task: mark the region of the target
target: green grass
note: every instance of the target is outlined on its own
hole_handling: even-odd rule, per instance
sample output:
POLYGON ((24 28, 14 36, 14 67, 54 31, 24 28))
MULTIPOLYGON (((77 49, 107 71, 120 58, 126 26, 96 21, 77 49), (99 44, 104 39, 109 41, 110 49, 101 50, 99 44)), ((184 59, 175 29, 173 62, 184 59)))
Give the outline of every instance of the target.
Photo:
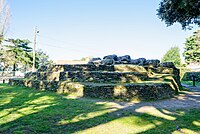
MULTIPOLYGON (((193 85, 193 81, 181 81, 182 84, 191 85, 193 85)), ((195 84, 196 86, 200 86, 200 82, 195 82, 195 84)))
POLYGON ((19 134, 23 133, 27 134, 38 133, 66 134, 71 133, 84 133, 88 134, 99 133, 105 134, 106 133, 116 134, 135 133, 145 133, 149 134, 160 133, 164 134, 173 133, 181 133, 176 130, 178 125, 181 129, 182 132, 189 133, 200 133, 200 113, 200 109, 182 110, 177 110, 157 109, 153 107, 149 107, 147 111, 142 112, 140 107, 130 110, 116 109, 111 103, 105 102, 92 101, 87 99, 70 99, 65 96, 56 94, 56 93, 45 91, 39 91, 29 88, 16 87, 12 86, 4 85, 0 85, 0 133, 3 134, 14 133, 19 134))

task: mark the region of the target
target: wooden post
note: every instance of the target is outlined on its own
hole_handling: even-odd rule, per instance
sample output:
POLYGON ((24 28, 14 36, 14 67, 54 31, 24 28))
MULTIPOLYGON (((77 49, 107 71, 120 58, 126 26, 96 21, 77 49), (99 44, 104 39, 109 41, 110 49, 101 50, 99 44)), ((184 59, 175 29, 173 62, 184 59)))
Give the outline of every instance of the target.
POLYGON ((34 73, 36 69, 35 68, 36 53, 36 37, 37 31, 37 27, 35 27, 34 30, 34 40, 33 53, 33 63, 32 70, 34 73))

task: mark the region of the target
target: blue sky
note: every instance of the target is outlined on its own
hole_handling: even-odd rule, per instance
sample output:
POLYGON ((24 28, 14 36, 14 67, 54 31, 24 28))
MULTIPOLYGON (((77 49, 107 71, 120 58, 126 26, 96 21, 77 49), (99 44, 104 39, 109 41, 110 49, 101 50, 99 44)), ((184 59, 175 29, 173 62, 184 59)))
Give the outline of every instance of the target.
POLYGON ((33 30, 36 25, 40 32, 37 37, 37 48, 39 48, 46 52, 52 60, 65 59, 67 60, 72 59, 80 59, 87 56, 102 57, 109 54, 125 55, 128 54, 134 59, 142 57, 149 59, 160 59, 171 46, 179 46, 182 52, 184 46, 185 38, 191 36, 193 32, 199 27, 195 27, 191 30, 183 31, 178 23, 170 27, 166 27, 166 25, 158 19, 156 10, 159 5, 159 0, 115 0, 45 0, 9 0, 11 7, 12 16, 9 30, 7 34, 8 38, 17 38, 33 40, 33 30))

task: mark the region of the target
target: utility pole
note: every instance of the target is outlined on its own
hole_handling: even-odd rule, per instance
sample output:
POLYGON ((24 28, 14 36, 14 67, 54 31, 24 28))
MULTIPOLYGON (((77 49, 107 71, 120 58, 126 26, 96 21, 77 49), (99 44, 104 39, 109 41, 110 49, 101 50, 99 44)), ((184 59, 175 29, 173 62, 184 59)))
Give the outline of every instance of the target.
POLYGON ((36 70, 35 66, 36 60, 36 36, 38 32, 39 34, 39 31, 37 31, 37 27, 35 27, 34 30, 34 40, 33 53, 33 61, 32 72, 35 72, 36 70))

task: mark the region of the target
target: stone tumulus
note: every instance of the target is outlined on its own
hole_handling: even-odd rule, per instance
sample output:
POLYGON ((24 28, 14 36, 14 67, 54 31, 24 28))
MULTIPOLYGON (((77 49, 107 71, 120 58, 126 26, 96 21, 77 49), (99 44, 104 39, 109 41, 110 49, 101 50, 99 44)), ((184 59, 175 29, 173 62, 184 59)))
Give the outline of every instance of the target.
POLYGON ((171 97, 177 93, 182 87, 180 81, 179 70, 171 63, 162 63, 158 60, 146 60, 145 58, 133 59, 128 55, 122 56, 113 55, 109 55, 102 58, 94 58, 89 61, 88 64, 76 65, 55 65, 48 67, 44 66, 40 68, 37 72, 31 72, 26 74, 24 79, 10 79, 9 82, 10 85, 14 85, 30 87, 41 90, 48 90, 75 96, 80 97, 94 97, 99 98, 118 99, 127 101, 136 100, 155 100, 167 98, 171 97))

